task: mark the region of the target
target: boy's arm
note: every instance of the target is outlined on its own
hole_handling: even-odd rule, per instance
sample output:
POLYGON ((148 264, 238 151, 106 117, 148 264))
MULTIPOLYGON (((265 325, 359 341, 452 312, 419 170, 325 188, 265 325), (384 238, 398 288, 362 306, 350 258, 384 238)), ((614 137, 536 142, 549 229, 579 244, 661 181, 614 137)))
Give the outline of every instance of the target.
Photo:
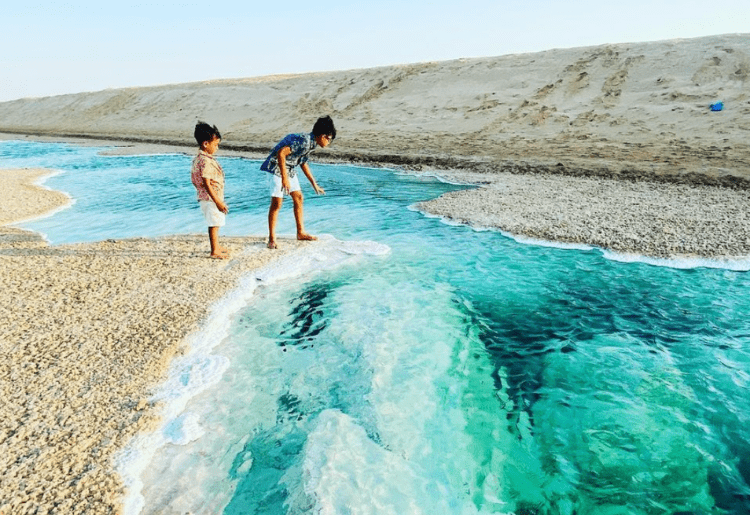
POLYGON ((302 163, 301 168, 313 187, 316 193, 321 195, 325 195, 325 190, 318 186, 315 180, 307 163, 302 163))
POLYGON ((291 153, 291 149, 288 145, 280 149, 277 154, 277 164, 279 168, 281 176, 282 186, 282 191, 285 191, 288 195, 290 186, 287 172, 286 167, 286 157, 291 153))
POLYGON ((223 201, 219 200, 211 184, 211 180, 203 176, 203 182, 206 189, 210 197, 216 205, 219 210, 224 213, 228 213, 228 207, 223 201))

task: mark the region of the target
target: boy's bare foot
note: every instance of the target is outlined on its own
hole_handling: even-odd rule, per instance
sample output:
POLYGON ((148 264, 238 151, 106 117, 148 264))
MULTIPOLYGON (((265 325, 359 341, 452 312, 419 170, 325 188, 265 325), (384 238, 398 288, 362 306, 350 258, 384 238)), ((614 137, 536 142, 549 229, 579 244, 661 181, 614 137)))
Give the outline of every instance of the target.
POLYGON ((267 247, 269 249, 277 249, 278 247, 275 241, 276 240, 269 240, 267 247))
POLYGON ((219 247, 213 251, 209 256, 213 259, 226 259, 230 257, 230 254, 228 249, 223 247, 219 247))
POLYGON ((312 241, 317 240, 317 237, 306 233, 298 233, 297 235, 297 239, 299 240, 308 241, 312 241))

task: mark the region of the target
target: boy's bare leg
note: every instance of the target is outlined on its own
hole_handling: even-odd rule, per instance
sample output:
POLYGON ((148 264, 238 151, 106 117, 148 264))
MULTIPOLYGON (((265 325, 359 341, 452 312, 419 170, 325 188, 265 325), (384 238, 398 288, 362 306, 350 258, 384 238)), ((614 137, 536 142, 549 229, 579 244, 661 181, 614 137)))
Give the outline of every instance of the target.
POLYGON ((301 191, 295 191, 290 193, 294 203, 294 212, 297 229, 297 240, 317 240, 317 237, 311 235, 305 232, 304 227, 303 196, 301 191))
POLYGON ((268 215, 268 224, 269 230, 268 249, 276 249, 277 247, 275 233, 275 229, 279 211, 283 202, 283 198, 276 197, 272 197, 268 215))
POLYGON ((222 259, 228 257, 228 249, 220 246, 218 242, 219 226, 209 227, 208 230, 211 252, 210 257, 214 258, 218 258, 222 259))

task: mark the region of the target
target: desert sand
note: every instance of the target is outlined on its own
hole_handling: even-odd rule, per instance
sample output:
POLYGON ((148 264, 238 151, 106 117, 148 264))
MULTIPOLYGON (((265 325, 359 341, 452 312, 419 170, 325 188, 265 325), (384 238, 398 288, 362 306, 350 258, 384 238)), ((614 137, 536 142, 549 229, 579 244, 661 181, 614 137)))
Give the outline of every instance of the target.
MULTIPOLYGON (((4 139, 70 140, 79 144, 109 142, 119 152, 193 151, 192 129, 197 119, 217 124, 223 133, 222 152, 261 158, 285 133, 309 130, 318 115, 331 114, 340 133, 331 148, 318 152, 315 159, 404 169, 479 186, 421 204, 423 210, 459 221, 541 239, 596 245, 622 252, 664 257, 746 258, 750 253, 750 89, 750 34, 658 42, 614 45, 337 72, 241 79, 111 90, 0 103, 0 131, 4 139), (724 101, 724 111, 711 112, 710 103, 724 101)), ((173 357, 184 350, 185 337, 199 327, 211 304, 235 285, 239 276, 301 245, 290 241, 283 252, 265 251, 261 238, 225 238, 235 257, 228 261, 208 260, 205 234, 49 247, 38 235, 3 225, 0 229, 1 344, 0 513, 117 513, 123 488, 110 459, 133 435, 158 423, 158 408, 148 400, 173 357)), ((70 202, 66 196, 34 185, 45 170, 1 171, 7 191, 0 212, 0 225, 37 216, 70 202)))
MULTIPOLYGON (((209 260, 207 235, 110 241, 88 244, 49 246, 38 234, 0 225, 0 307, 2 352, 0 360, 0 514, 33 513, 117 514, 124 490, 111 458, 136 432, 153 428, 160 410, 149 400, 175 355, 184 351, 185 338, 199 327, 212 303, 236 286, 239 277, 305 244, 286 240, 279 251, 267 251, 262 238, 221 238, 234 254, 230 260, 209 260)), ((0 224, 41 215, 70 201, 65 195, 36 186, 33 182, 49 172, 42 170, 1 170, 6 192, 0 211, 0 224)))

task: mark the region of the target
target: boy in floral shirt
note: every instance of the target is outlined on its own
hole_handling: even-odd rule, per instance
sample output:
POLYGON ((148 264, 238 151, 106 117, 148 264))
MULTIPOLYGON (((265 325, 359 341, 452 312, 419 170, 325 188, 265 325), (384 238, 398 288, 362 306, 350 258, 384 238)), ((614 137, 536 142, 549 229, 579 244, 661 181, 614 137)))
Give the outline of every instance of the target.
POLYGON ((295 168, 299 166, 313 187, 317 194, 325 194, 324 190, 318 186, 307 164, 308 154, 318 146, 325 148, 336 138, 336 130, 330 116, 318 118, 311 133, 295 134, 290 134, 284 137, 273 149, 265 161, 261 166, 261 170, 273 175, 269 176, 271 195, 271 203, 268 215, 269 234, 268 249, 277 249, 275 230, 278 214, 283 202, 283 197, 286 193, 291 196, 293 201, 298 240, 314 240, 318 238, 307 233, 304 228, 303 205, 303 196, 295 168))
POLYGON ((225 216, 229 209, 224 202, 224 171, 214 157, 219 145, 221 136, 215 125, 211 126, 203 122, 198 122, 195 127, 194 136, 199 145, 199 152, 192 162, 191 179, 197 191, 197 198, 207 223, 211 253, 209 257, 217 259, 224 259, 229 257, 228 249, 220 246, 218 242, 219 228, 225 225, 225 216))

